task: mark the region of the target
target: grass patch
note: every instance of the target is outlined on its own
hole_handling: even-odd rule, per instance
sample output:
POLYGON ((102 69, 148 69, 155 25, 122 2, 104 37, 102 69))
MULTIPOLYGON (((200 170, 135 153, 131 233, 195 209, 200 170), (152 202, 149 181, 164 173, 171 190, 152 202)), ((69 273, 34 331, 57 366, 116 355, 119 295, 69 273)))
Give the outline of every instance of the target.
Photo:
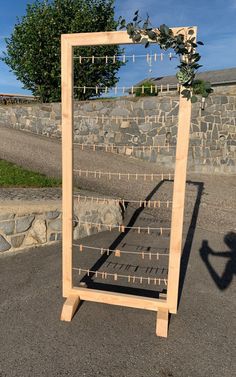
POLYGON ((57 187, 61 185, 61 180, 54 178, 50 178, 42 174, 25 169, 7 161, 0 159, 0 187, 57 187))

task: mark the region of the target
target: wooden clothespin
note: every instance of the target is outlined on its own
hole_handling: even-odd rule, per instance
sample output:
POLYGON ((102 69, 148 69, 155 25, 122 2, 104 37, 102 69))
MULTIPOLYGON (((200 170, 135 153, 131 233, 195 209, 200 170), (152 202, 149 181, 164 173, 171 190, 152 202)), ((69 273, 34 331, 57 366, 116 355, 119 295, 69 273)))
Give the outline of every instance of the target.
POLYGON ((80 252, 84 251, 83 250, 83 245, 81 243, 79 247, 80 252))
POLYGON ((117 249, 115 251, 115 257, 120 257, 121 255, 121 251, 117 249))

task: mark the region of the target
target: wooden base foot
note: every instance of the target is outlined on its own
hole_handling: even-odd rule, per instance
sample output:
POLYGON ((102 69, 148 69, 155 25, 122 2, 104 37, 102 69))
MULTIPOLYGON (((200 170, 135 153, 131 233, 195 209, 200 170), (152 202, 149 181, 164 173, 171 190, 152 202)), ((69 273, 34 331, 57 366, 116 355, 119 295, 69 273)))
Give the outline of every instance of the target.
POLYGON ((168 333, 168 324, 169 314, 168 310, 164 309, 159 309, 157 313, 156 333, 157 336, 163 337, 167 337, 168 333))
POLYGON ((79 304, 80 300, 79 296, 75 296, 75 295, 73 296, 69 296, 66 300, 63 306, 61 316, 61 320, 64 321, 71 321, 76 310, 79 304))

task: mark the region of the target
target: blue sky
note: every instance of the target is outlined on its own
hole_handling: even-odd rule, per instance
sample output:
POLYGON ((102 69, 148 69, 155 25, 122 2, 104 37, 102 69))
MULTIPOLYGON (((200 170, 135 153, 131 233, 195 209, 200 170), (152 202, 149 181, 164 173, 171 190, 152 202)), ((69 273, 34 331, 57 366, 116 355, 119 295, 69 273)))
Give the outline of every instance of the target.
MULTIPOLYGON (((198 39, 204 41, 205 46, 200 49, 202 57, 203 70, 219 69, 236 67, 236 0, 161 0, 115 0, 116 17, 121 15, 130 20, 135 10, 139 9, 141 14, 149 13, 153 26, 158 26, 164 22, 169 26, 198 26, 198 39)), ((145 60, 140 60, 140 62, 134 65, 130 62, 119 71, 120 81, 119 86, 130 86, 145 77, 150 76, 162 76, 175 73, 176 60, 166 63, 153 64, 150 72, 150 68, 145 62, 145 60)), ((0 57, 5 47, 4 37, 10 36, 16 22, 16 18, 24 15, 27 3, 32 3, 34 0, 0 0, 0 57)), ((0 93, 28 93, 26 90, 22 89, 22 85, 9 70, 9 68, 0 61, 0 93)), ((141 51, 147 53, 142 46, 137 47, 127 47, 127 53, 141 51)), ((150 47, 154 51, 154 47, 150 47)))

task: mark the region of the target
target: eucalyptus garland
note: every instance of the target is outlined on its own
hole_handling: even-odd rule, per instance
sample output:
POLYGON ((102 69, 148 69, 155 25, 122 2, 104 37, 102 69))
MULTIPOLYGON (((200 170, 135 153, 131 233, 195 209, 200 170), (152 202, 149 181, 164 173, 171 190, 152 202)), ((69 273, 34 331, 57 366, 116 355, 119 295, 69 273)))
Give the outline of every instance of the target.
POLYGON ((162 50, 172 49, 179 56, 180 62, 178 66, 179 69, 176 75, 179 83, 183 88, 181 94, 186 98, 192 102, 197 102, 197 98, 196 95, 201 95, 206 98, 213 91, 209 82, 201 80, 195 80, 197 71, 202 65, 198 64, 201 58, 200 54, 196 51, 197 45, 205 45, 200 41, 196 42, 193 29, 189 27, 187 40, 180 30, 179 34, 174 35, 173 31, 167 25, 163 24, 158 28, 151 27, 149 16, 144 20, 139 16, 139 11, 136 11, 132 22, 127 23, 121 16, 119 20, 120 29, 125 29, 134 43, 140 43, 144 44, 146 49, 150 43, 157 43, 162 50))

